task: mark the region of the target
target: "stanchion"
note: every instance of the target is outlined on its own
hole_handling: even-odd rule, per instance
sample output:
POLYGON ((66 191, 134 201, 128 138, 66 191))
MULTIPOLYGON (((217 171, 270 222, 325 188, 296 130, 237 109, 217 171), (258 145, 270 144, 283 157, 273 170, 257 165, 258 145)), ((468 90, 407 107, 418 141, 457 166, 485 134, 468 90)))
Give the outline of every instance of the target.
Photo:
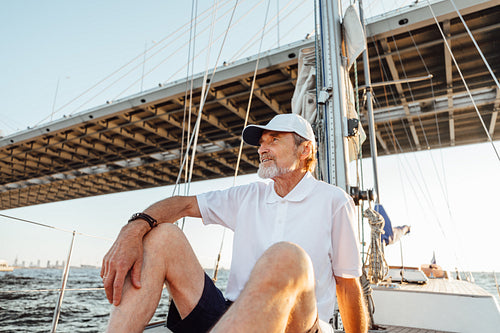
POLYGON ((55 333, 56 331, 57 326, 59 318, 63 299, 68 276, 71 258, 74 244, 75 236, 76 232, 74 231, 73 230, 73 234, 69 252, 68 255, 65 266, 62 279, 62 285, 60 291, 58 303, 54 311, 53 319, 52 324, 52 328, 51 333, 55 333))

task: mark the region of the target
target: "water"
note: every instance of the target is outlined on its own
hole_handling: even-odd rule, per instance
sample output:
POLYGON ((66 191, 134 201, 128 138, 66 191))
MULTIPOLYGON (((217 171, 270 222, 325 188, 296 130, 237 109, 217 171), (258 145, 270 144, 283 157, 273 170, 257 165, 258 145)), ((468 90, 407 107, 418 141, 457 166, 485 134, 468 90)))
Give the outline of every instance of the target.
MULTIPOLYGON (((0 272, 0 332, 50 332, 53 313, 59 297, 58 292, 27 292, 5 293, 5 291, 22 290, 56 289, 60 287, 62 271, 55 269, 17 269, 12 272, 0 272)), ((110 308, 103 290, 94 290, 90 291, 66 291, 59 322, 56 332, 103 332, 107 324, 110 308)), ((71 269, 68 280, 67 288, 73 289, 90 288, 102 288, 102 283, 98 269, 71 269)), ((495 296, 500 305, 500 302, 492 272, 478 272, 473 273, 476 283, 495 296)), ((151 322, 155 322, 165 320, 168 309, 168 294, 164 288, 162 300, 151 322)), ((219 272, 217 284, 223 291, 227 282, 228 271, 223 270, 219 272)), ((497 273, 497 279, 500 279, 500 274, 497 273)), ((212 277, 210 269, 207 273, 212 277)))
MULTIPOLYGON (((57 291, 30 292, 26 290, 57 289, 61 287, 62 269, 17 269, 12 272, 0 272, 0 332, 50 332, 52 327, 52 319, 59 296, 57 291), (5 291, 21 290, 23 292, 5 293, 5 291)), ((65 291, 57 332, 104 332, 109 317, 110 307, 103 290, 88 290, 84 291, 65 291)), ((70 269, 67 285, 67 289, 98 288, 103 287, 99 269, 70 269)), ((168 308, 168 294, 165 288, 158 308, 151 322, 165 321, 168 308)), ((224 291, 227 282, 228 271, 220 270, 218 276, 216 285, 224 291)), ((211 269, 206 272, 211 276, 211 269)))

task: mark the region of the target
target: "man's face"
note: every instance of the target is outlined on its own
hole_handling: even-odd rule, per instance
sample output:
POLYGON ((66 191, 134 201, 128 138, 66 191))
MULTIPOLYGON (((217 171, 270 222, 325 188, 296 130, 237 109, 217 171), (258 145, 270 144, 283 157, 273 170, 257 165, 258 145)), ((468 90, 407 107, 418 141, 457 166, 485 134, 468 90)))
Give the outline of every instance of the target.
POLYGON ((266 131, 261 134, 259 150, 260 161, 258 173, 259 177, 264 178, 274 178, 295 170, 299 167, 299 159, 296 145, 294 139, 293 134, 289 132, 266 131))

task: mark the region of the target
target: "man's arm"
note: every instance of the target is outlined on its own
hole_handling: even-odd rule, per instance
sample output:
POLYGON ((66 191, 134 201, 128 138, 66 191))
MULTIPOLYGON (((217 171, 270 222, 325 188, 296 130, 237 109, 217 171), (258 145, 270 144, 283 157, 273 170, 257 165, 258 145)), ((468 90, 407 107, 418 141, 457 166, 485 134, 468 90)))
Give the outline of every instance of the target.
POLYGON ((368 326, 368 317, 363 295, 358 279, 354 278, 343 278, 335 276, 337 299, 345 331, 349 333, 367 332, 368 326))
MULTIPOLYGON (((143 259, 143 237, 151 230, 149 224, 144 219, 137 219, 123 227, 114 243, 104 258, 102 264, 101 273, 107 298, 112 303, 117 306, 121 300, 123 286, 127 273, 131 270, 131 282, 134 287, 141 288, 140 278, 143 259)), ((183 217, 202 217, 195 196, 177 196, 162 200, 148 207, 144 212, 156 219, 158 223, 172 223, 183 217)))

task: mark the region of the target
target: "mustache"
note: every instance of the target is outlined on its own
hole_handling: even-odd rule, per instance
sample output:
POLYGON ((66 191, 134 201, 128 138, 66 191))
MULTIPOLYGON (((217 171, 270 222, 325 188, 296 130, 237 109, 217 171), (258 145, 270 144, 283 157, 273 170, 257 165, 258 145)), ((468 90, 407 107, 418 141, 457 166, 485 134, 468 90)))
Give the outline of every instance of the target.
POLYGON ((260 158, 259 159, 262 164, 263 160, 268 160, 266 159, 274 160, 274 155, 270 153, 263 153, 264 154, 260 155, 260 158))

